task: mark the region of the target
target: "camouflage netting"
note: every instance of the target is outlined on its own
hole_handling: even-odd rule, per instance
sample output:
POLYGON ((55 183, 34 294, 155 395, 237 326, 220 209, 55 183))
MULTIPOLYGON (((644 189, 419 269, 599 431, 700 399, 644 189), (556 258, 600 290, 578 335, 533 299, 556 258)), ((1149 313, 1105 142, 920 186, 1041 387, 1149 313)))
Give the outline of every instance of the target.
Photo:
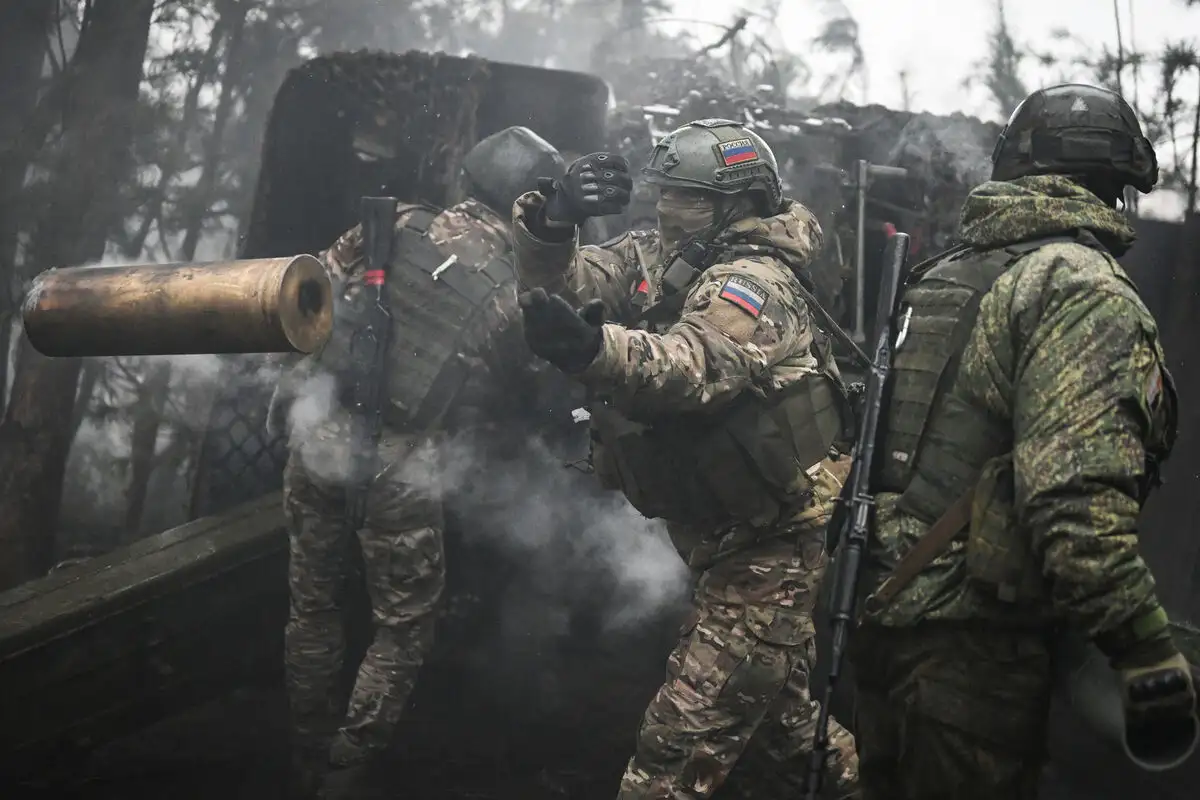
MULTIPOLYGON (((290 71, 277 95, 268 124, 255 200, 242 247, 241 257, 266 257, 319 252, 357 221, 359 199, 365 195, 389 194, 408 202, 425 201, 441 207, 461 199, 460 167, 463 156, 479 139, 513 125, 528 125, 563 151, 592 152, 604 146, 608 87, 595 76, 413 51, 397 55, 362 51, 318 57, 290 71)), ((215 400, 195 480, 192 515, 214 513, 277 488, 286 453, 282 440, 268 440, 263 429, 271 382, 262 357, 229 357, 230 387, 215 400)))
POLYGON ((422 200, 441 205, 452 198, 462 154, 477 138, 477 111, 488 76, 488 63, 478 59, 449 58, 437 54, 413 53, 397 56, 362 51, 316 58, 290 71, 276 97, 264 140, 262 164, 252 213, 242 251, 244 258, 319 251, 340 234, 357 215, 355 200, 368 192, 390 190, 410 201, 422 200))

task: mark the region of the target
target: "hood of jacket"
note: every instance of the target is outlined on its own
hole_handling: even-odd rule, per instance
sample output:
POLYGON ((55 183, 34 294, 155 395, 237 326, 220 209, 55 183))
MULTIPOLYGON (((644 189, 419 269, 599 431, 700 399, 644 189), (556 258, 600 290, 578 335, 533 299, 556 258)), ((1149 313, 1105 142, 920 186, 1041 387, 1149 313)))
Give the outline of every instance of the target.
POLYGON ((1107 205, 1095 195, 1069 177, 1054 175, 1024 177, 1007 182, 991 181, 981 184, 971 191, 961 213, 959 238, 963 243, 979 248, 990 249, 1038 237, 1067 234, 1080 229, 1089 231, 1116 255, 1124 253, 1135 240, 1135 232, 1124 215, 1107 205))
POLYGON ((718 236, 718 241, 736 257, 752 255, 767 255, 780 259, 797 271, 806 267, 819 253, 823 244, 823 232, 814 214, 799 202, 785 199, 781 210, 775 215, 768 217, 749 217, 733 223, 718 236))

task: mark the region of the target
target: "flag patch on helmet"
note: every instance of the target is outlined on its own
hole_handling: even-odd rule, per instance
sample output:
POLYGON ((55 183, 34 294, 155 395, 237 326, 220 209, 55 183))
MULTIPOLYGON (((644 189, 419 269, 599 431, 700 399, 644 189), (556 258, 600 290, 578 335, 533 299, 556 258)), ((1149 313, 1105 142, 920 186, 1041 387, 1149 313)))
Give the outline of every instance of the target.
POLYGON ((719 148, 724 165, 729 166, 757 160, 759 156, 753 141, 749 137, 732 141, 720 143, 719 148))
POLYGON ((737 276, 727 279, 720 292, 719 297, 732 303, 757 318, 761 313, 763 307, 768 298, 768 294, 765 289, 753 281, 737 276))

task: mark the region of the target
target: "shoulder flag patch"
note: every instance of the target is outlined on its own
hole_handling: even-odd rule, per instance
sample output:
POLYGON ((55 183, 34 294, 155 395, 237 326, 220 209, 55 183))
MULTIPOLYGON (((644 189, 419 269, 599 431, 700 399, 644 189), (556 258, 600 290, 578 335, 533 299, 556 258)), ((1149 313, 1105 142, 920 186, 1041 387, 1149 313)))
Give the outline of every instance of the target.
POLYGON ((719 297, 732 303, 756 318, 759 316, 769 296, 766 290, 756 282, 740 276, 736 276, 728 278, 720 291, 719 297))
POLYGON ((722 160, 725 166, 732 166, 738 164, 755 161, 759 158, 757 151, 751 139, 744 138, 732 141, 720 143, 719 147, 722 160))

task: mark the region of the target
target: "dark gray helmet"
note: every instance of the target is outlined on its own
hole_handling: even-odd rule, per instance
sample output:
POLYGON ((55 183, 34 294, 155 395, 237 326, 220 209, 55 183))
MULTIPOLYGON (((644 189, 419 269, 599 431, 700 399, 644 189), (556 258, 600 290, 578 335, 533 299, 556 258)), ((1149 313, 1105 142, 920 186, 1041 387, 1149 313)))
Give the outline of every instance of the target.
POLYGON ((1144 193, 1151 192, 1158 179, 1158 165, 1153 147, 1144 135, 1134 111, 1120 95, 1106 89, 1083 84, 1063 84, 1035 91, 1019 104, 1010 117, 994 148, 992 180, 1006 180, 1038 174, 1082 175, 1109 178, 1119 187, 1130 185, 1144 193))
POLYGON ((651 185, 701 189, 727 194, 754 193, 760 195, 761 213, 768 216, 778 213, 783 197, 776 157, 765 141, 755 133, 742 125, 728 119, 705 119, 691 122, 677 129, 659 141, 652 152, 649 162, 642 172, 651 185))
POLYGON ((538 177, 559 178, 565 171, 566 165, 560 153, 548 142, 526 127, 514 126, 488 136, 475 145, 464 157, 462 166, 468 194, 484 203, 506 218, 510 215, 514 202, 520 195, 537 189, 538 177))

